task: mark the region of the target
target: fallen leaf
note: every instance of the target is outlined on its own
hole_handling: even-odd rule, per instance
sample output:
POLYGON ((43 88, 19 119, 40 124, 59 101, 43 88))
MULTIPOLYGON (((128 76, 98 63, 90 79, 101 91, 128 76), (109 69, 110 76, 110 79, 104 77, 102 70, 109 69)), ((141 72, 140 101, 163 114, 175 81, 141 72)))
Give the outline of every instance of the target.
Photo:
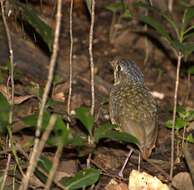
MULTIPOLYGON (((2 84, 0 86, 0 91, 2 94, 6 99, 9 104, 11 104, 11 93, 7 87, 8 86, 6 86, 2 84)), ((20 104, 25 101, 33 97, 36 97, 33 95, 26 95, 22 96, 14 96, 14 104, 20 104)))
POLYGON ((129 183, 128 188, 131 190, 170 190, 168 186, 167 185, 162 183, 157 177, 153 176, 150 175, 145 172, 140 172, 136 170, 132 170, 129 177, 129 183))
POLYGON ((172 181, 172 185, 178 190, 184 190, 182 189, 190 190, 194 190, 194 186, 193 186, 191 177, 189 173, 187 172, 181 172, 176 175, 174 177, 172 181))
POLYGON ((128 190, 127 184, 120 182, 118 182, 113 179, 111 179, 111 180, 105 188, 105 190, 128 190))

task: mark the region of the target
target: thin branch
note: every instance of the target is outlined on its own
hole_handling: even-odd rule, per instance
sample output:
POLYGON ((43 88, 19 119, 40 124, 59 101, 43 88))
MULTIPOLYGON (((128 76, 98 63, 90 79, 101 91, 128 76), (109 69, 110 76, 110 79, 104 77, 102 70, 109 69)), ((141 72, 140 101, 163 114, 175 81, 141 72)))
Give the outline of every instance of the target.
POLYGON ((9 52, 10 67, 10 71, 11 85, 11 99, 10 103, 11 105, 9 117, 9 124, 12 124, 13 118, 13 113, 14 97, 14 92, 15 88, 14 83, 14 62, 13 51, 11 37, 10 31, 5 17, 5 14, 3 6, 3 1, 1 1, 1 9, 3 22, 5 29, 7 37, 9 52))
POLYGON ((62 4, 62 0, 58 0, 57 3, 56 23, 55 34, 54 36, 53 51, 50 62, 48 78, 44 91, 40 107, 40 109, 37 123, 36 136, 33 149, 29 163, 29 165, 27 169, 26 176, 23 178, 22 183, 20 187, 20 190, 25 190, 27 189, 30 178, 33 173, 36 166, 37 156, 38 155, 37 148, 38 150, 40 131, 42 126, 43 116, 44 111, 51 85, 53 78, 54 70, 56 62, 57 55, 59 46, 58 42, 59 42, 60 29, 61 23, 61 14, 62 4))
POLYGON ((52 182, 58 166, 61 156, 63 149, 63 145, 61 141, 60 144, 58 146, 55 156, 53 160, 53 163, 52 168, 49 174, 47 182, 45 187, 44 190, 49 190, 51 185, 52 185, 52 182))
MULTIPOLYGON (((67 105, 67 111, 68 115, 70 115, 71 103, 72 86, 72 60, 73 44, 73 39, 72 24, 72 20, 73 4, 73 0, 71 0, 70 9, 70 32, 69 30, 70 36, 70 47, 69 64, 69 91, 67 105)), ((45 190, 49 190, 52 183, 53 178, 55 174, 57 167, 58 166, 61 155, 62 154, 63 146, 61 143, 58 147, 55 157, 53 161, 53 165, 48 178, 45 188, 45 190)))
POLYGON ((4 190, 5 183, 6 181, 9 168, 11 159, 11 154, 8 154, 8 157, 5 170, 3 178, 1 185, 0 190, 4 190))
POLYGON ((72 60, 73 44, 73 39, 72 24, 72 20, 73 4, 73 0, 71 0, 70 11, 70 32, 69 30, 70 36, 70 48, 69 63, 69 91, 67 105, 67 114, 70 115, 71 103, 72 86, 72 60))
POLYGON ((94 113, 95 101, 95 97, 94 80, 94 69, 93 52, 93 33, 94 29, 95 13, 95 0, 92 0, 91 15, 91 23, 90 27, 89 40, 89 49, 90 61, 91 77, 91 112, 92 116, 94 113))
MULTIPOLYGON (((41 139, 38 144, 36 152, 36 159, 33 163, 36 167, 38 157, 39 157, 41 153, 48 138, 52 130, 53 129, 57 119, 57 115, 56 114, 52 114, 54 115, 51 115, 48 126, 42 136, 41 139)), ((20 190, 24 190, 24 189, 26 190, 28 187, 29 180, 26 176, 30 175, 28 174, 28 170, 27 168, 27 173, 25 177, 23 178, 22 183, 20 187, 20 190)), ((30 176, 31 178, 31 175, 30 176)))
POLYGON ((170 175, 170 179, 171 181, 173 177, 174 161, 174 146, 175 142, 174 144, 175 138, 175 123, 176 117, 177 103, 178 89, 179 85, 179 81, 180 69, 182 56, 181 52, 178 52, 177 60, 177 64, 176 81, 175 87, 174 100, 173 117, 173 124, 172 128, 171 141, 171 160, 170 175))
MULTIPOLYGON (((14 84, 14 62, 13 51, 11 37, 10 31, 6 20, 4 8, 3 2, 2 0, 0 1, 1 7, 1 13, 4 26, 7 38, 8 45, 9 51, 10 71, 9 69, 11 81, 11 100, 10 104, 9 119, 9 123, 8 127, 10 130, 13 120, 13 116, 14 98, 14 93, 15 89, 14 84)), ((9 152, 5 172, 3 177, 3 181, 1 185, 1 189, 4 189, 4 187, 6 180, 8 172, 11 159, 11 155, 9 152)), ((9 148, 12 148, 12 139, 10 135, 9 136, 9 142, 8 144, 9 148)))
MULTIPOLYGON (((25 152, 19 144, 17 147, 17 148, 19 152, 23 155, 26 160, 29 160, 29 158, 27 154, 25 152)), ((60 182, 56 181, 56 179, 53 180, 53 181, 55 185, 59 188, 63 190, 67 190, 68 189, 64 187, 60 182)), ((48 173, 39 166, 38 165, 36 169, 48 178, 48 173)))
POLYGON ((173 10, 173 0, 168 0, 168 9, 171 13, 173 10))

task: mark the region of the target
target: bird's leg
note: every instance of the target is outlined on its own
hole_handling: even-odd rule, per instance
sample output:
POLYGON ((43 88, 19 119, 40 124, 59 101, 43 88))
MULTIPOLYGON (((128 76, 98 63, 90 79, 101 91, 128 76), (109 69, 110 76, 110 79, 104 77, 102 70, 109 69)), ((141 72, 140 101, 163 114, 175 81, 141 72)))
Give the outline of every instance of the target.
POLYGON ((122 167, 118 175, 121 177, 123 177, 123 172, 127 164, 130 157, 133 152, 133 149, 131 149, 128 154, 122 167))
POLYGON ((138 160, 138 171, 140 172, 141 159, 141 156, 139 151, 138 160))

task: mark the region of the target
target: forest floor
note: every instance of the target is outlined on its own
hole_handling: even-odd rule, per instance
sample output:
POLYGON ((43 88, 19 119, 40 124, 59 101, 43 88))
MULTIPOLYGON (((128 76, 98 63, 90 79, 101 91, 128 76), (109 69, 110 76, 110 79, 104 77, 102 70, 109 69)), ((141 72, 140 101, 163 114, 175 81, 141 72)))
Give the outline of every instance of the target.
MULTIPOLYGON (((155 35, 151 38, 145 38, 144 26, 136 22, 120 18, 116 18, 115 27, 111 28, 112 14, 104 8, 111 2, 99 0, 96 5, 93 49, 95 69, 95 125, 97 126, 104 122, 109 121, 108 104, 110 88, 113 84, 113 71, 110 62, 117 56, 130 59, 137 63, 144 74, 145 80, 145 85, 149 88, 151 92, 157 92, 160 96, 155 97, 158 107, 158 117, 159 133, 156 146, 150 158, 154 165, 144 161, 141 162, 141 170, 158 177, 162 181, 168 183, 169 179, 171 147, 171 129, 165 127, 167 121, 172 119, 175 83, 176 79, 176 58, 165 43, 160 44, 159 36, 155 35), (145 63, 146 51, 147 47, 149 51, 148 58, 145 63)), ((15 65, 15 94, 18 98, 18 104, 14 106, 14 122, 12 130, 14 143, 26 154, 29 155, 32 145, 32 141, 34 138, 34 128, 29 127, 21 121, 22 118, 38 112, 41 95, 41 92, 47 79, 47 75, 49 60, 49 53, 41 41, 35 42, 32 33, 20 27, 19 24, 10 19, 8 22, 11 30, 15 65)), ((83 106, 90 107, 91 102, 90 83, 90 72, 88 46, 90 19, 87 9, 78 3, 73 12, 73 80, 71 110, 83 106)), ((69 75, 69 49, 70 45, 69 34, 69 10, 69 5, 63 5, 63 16, 60 40, 60 48, 55 77, 50 97, 55 103, 51 105, 49 109, 65 118, 69 83, 68 79, 69 75)), ((103 171, 104 175, 102 175, 95 189, 104 189, 110 180, 117 175, 128 152, 126 145, 106 140, 99 143, 93 153, 92 160, 92 164, 103 171)), ((65 147, 61 159, 59 167, 57 171, 59 177, 66 177, 74 175, 80 168, 86 167, 87 150, 82 150, 83 157, 78 156, 77 148, 65 147)), ((180 83, 178 95, 178 105, 186 109, 194 109, 194 79, 192 75, 188 81, 188 75, 185 71, 192 63, 192 58, 191 61, 183 63, 181 68, 180 83)), ((180 172, 188 172, 188 171, 181 148, 181 139, 175 139, 175 159, 174 175, 180 172)), ((41 18, 54 29, 54 21, 55 17, 50 17, 53 13, 51 5, 43 5, 42 9, 35 3, 34 7, 41 14, 41 18)), ((0 144, 1 150, 0 152, 1 174, 6 167, 7 159, 7 155, 10 150, 7 145, 6 135, 2 135, 0 144)), ((130 172, 138 167, 138 154, 134 153, 131 157, 124 172, 124 179, 128 178, 130 172)), ((1 35, 0 50, 0 63, 8 63, 8 54, 6 42, 6 36, 1 35)), ((1 79, 1 93, 6 91, 9 75, 6 65, 0 65, 1 79)), ((52 159, 55 153, 56 147, 49 146, 44 149, 42 154, 47 156, 52 159)), ((35 189, 40 183, 35 180, 31 180, 31 187, 35 189)), ((13 181, 13 175, 9 174, 7 182, 7 188, 13 181)), ((76 130, 79 124, 72 122, 72 128, 76 130)), ((27 165, 27 161, 24 159, 21 164, 24 169, 27 165)), ((18 150, 18 157, 24 157, 19 149, 18 150)), ((16 164, 13 158, 11 164, 14 168, 16 164)))

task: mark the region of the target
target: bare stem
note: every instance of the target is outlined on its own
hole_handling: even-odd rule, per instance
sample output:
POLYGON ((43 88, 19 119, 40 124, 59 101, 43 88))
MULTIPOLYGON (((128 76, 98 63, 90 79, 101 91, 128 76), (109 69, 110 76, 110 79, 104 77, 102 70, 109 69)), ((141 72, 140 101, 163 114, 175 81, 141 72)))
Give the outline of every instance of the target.
MULTIPOLYGON (((11 81, 11 100, 10 104, 9 119, 9 123, 8 127, 10 130, 11 132, 11 125, 13 121, 13 116, 14 98, 14 93, 15 89, 14 84, 14 61, 12 45, 10 30, 9 29, 5 15, 4 7, 3 2, 3 0, 0 1, 1 7, 1 13, 4 26, 6 33, 8 45, 9 51, 10 71, 9 69, 11 81)), ((8 157, 5 172, 3 178, 3 179, 0 190, 1 189, 4 189, 4 187, 7 177, 8 172, 11 159, 11 155, 9 152, 8 157)), ((9 148, 12 148, 12 135, 9 135, 9 142, 8 144, 9 148)))
MULTIPOLYGON (((73 0, 71 0, 70 9, 70 32, 69 30, 70 36, 70 47, 69 64, 69 91, 67 105, 67 111, 69 117, 71 107, 71 103, 72 85, 72 61, 73 43, 73 39, 72 24, 72 20, 73 4, 73 0)), ((63 148, 63 146, 61 142, 58 146, 53 162, 53 165, 51 170, 49 174, 49 175, 45 188, 45 190, 49 190, 53 180, 55 174, 59 163, 63 148)), ((69 128, 69 124, 67 124, 68 129, 69 128)))
POLYGON ((7 177, 8 172, 10 164, 11 158, 11 154, 8 154, 8 157, 5 170, 3 178, 0 189, 1 190, 5 189, 4 188, 7 177))
POLYGON ((63 145, 61 141, 60 144, 58 146, 55 156, 53 160, 53 163, 52 168, 49 174, 47 182, 44 190, 49 190, 51 185, 52 185, 52 182, 58 166, 60 159, 63 149, 63 145))
POLYGON ((45 109, 45 105, 47 100, 50 89, 52 83, 54 70, 55 67, 58 50, 58 44, 60 31, 61 21, 61 16, 62 0, 58 0, 57 3, 56 23, 55 33, 54 37, 53 50, 50 62, 48 78, 44 91, 40 107, 40 109, 37 124, 36 132, 36 136, 35 140, 34 145, 29 163, 26 174, 22 181, 22 183, 20 187, 20 190, 26 190, 28 187, 28 185, 30 178, 32 175, 36 166, 36 162, 38 158, 39 153, 36 151, 38 150, 40 133, 42 125, 44 109, 45 109))
POLYGON ((94 82, 94 69, 93 54, 93 45, 92 47, 93 39, 93 32, 94 28, 95 12, 95 0, 92 0, 91 15, 91 23, 90 27, 89 42, 89 49, 90 61, 91 77, 91 113, 93 116, 94 112, 95 102, 95 97, 94 82))
POLYGON ((70 36, 70 48, 69 63, 69 91, 67 105, 67 113, 69 116, 71 107, 71 102, 72 86, 72 60, 73 44, 73 39, 72 24, 72 20, 73 4, 73 0, 71 0, 70 11, 70 32, 69 30, 70 36))
POLYGON ((173 0, 168 0, 168 9, 171 13, 173 10, 173 0))
POLYGON ((174 100, 173 117, 173 124, 172 128, 171 141, 171 160, 170 175, 170 179, 171 181, 173 177, 174 161, 174 152, 175 136, 175 122, 176 118, 177 102, 178 91, 179 83, 179 79, 180 69, 182 56, 181 52, 178 52, 177 60, 177 64, 176 81, 175 87, 174 100))
MULTIPOLYGON (((49 123, 45 131, 42 136, 40 142, 39 140, 38 144, 35 157, 36 159, 33 163, 36 167, 38 157, 39 157, 41 153, 48 138, 51 132, 54 127, 57 117, 58 116, 54 114, 54 115, 51 116, 49 122, 49 123)), ((30 182, 25 180, 29 180, 27 177, 26 177, 28 173, 29 176, 28 169, 27 172, 26 176, 23 178, 24 180, 22 180, 22 185, 21 183, 20 189, 23 190, 28 188, 28 183, 30 182)))

